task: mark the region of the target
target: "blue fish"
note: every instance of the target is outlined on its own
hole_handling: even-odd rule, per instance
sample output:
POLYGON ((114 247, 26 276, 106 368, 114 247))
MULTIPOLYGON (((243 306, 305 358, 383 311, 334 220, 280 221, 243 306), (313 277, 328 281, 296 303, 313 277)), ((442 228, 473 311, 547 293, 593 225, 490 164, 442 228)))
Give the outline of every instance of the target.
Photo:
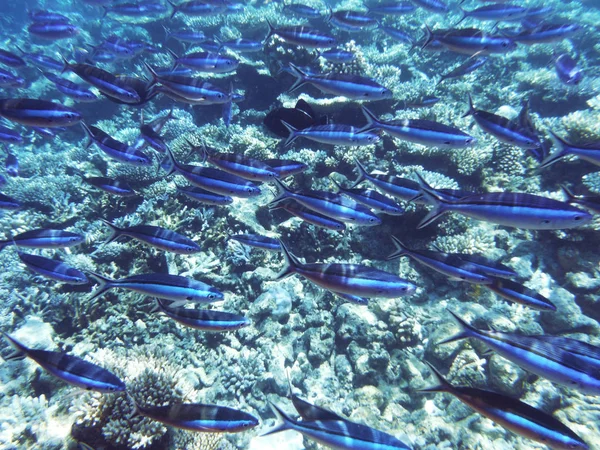
POLYGON ((85 241, 85 237, 78 234, 61 230, 49 229, 34 229, 19 234, 7 240, 0 241, 0 251, 8 246, 13 245, 20 247, 40 248, 49 249, 62 248, 80 245, 85 241))
POLYGON ((570 155, 590 163, 596 166, 600 166, 600 142, 594 142, 578 145, 571 144, 551 131, 549 132, 553 142, 557 146, 557 151, 546 157, 540 164, 539 168, 544 168, 553 164, 570 155))
POLYGON ((219 195, 201 188, 193 187, 189 188, 177 187, 177 191, 194 200, 205 204, 212 205, 220 206, 225 205, 229 205, 233 202, 233 198, 229 196, 219 195))
POLYGON ((5 163, 6 174, 11 177, 18 177, 19 175, 19 163, 17 158, 14 154, 10 153, 8 153, 6 158, 5 163))
POLYGON ((275 28, 273 26, 267 19, 267 23, 269 27, 269 32, 264 41, 265 42, 274 35, 276 35, 286 42, 296 45, 312 49, 326 49, 334 47, 337 43, 335 38, 327 34, 307 26, 290 26, 275 28))
POLYGON ((29 269, 41 275, 54 280, 65 283, 77 285, 87 284, 88 280, 84 273, 74 268, 69 266, 61 261, 47 258, 40 256, 19 252, 19 258, 29 269))
POLYGON ((238 234, 232 235, 229 238, 241 243, 241 244, 262 249, 270 251, 279 252, 281 251, 281 246, 279 240, 265 236, 260 235, 256 234, 238 234))
POLYGON ((235 314, 213 310, 201 310, 182 307, 173 307, 166 302, 158 299, 157 302, 158 309, 177 322, 187 327, 208 332, 221 332, 234 331, 246 327, 250 325, 250 321, 243 316, 235 314))
POLYGON ((340 232, 346 229, 344 222, 337 220, 314 211, 294 201, 287 200, 268 208, 271 210, 282 209, 296 217, 297 217, 306 222, 316 226, 340 232))
POLYGON ((88 184, 104 191, 110 194, 122 197, 126 197, 133 196, 137 195, 128 183, 125 182, 104 177, 82 177, 83 181, 88 184))
POLYGON ((4 194, 0 193, 0 210, 9 210, 14 211, 19 209, 22 207, 21 203, 17 200, 4 194))
POLYGON ((117 161, 137 166, 147 166, 151 164, 151 159, 146 155, 140 151, 122 142, 118 141, 102 130, 94 126, 89 126, 82 122, 82 125, 88 137, 87 148, 94 144, 111 158, 117 161))
POLYGON ((73 109, 54 102, 44 100, 24 98, 15 98, 13 99, 0 99, 0 116, 17 123, 28 126, 49 127, 59 127, 75 125, 82 120, 82 115, 77 111, 73 109))

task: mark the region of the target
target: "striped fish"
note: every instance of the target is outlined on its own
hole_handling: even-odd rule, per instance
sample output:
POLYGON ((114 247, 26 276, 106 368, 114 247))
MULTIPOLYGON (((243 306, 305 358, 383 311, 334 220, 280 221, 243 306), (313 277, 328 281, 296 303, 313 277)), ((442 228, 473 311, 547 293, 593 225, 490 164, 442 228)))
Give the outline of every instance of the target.
POLYGON ((87 148, 94 144, 111 158, 117 161, 138 166, 147 166, 151 164, 151 159, 146 155, 140 151, 122 142, 118 141, 102 130, 94 126, 89 126, 82 122, 81 123, 88 137, 87 148))
POLYGON ((281 252, 281 246, 278 240, 270 237, 264 236, 257 234, 238 234, 236 235, 231 235, 230 238, 244 245, 259 248, 266 250, 277 252, 281 252))
POLYGON ((285 265, 275 279, 280 280, 297 273, 313 283, 327 290, 365 298, 395 298, 413 294, 417 287, 410 282, 394 275, 368 266, 353 264, 347 264, 301 263, 296 256, 289 252, 286 246, 280 241, 285 259, 285 265))
POLYGON ((0 99, 0 116, 13 122, 28 126, 45 127, 49 128, 55 127, 71 126, 82 121, 82 115, 77 111, 73 109, 54 102, 44 100, 24 98, 15 98, 11 99, 0 99))
POLYGON ((86 183, 101 190, 110 194, 123 197, 134 196, 136 195, 135 191, 131 188, 129 184, 123 181, 115 180, 109 178, 103 177, 89 177, 87 178, 82 176, 82 180, 86 183))
POLYGON ((346 227, 344 223, 340 221, 321 214, 310 209, 293 200, 281 201, 279 204, 268 207, 271 210, 282 209, 296 217, 297 217, 306 222, 316 226, 340 232, 346 229, 346 227))
POLYGON ((567 198, 567 202, 572 204, 573 203, 577 204, 597 214, 600 214, 600 196, 596 195, 576 195, 572 192, 565 186, 561 184, 561 189, 567 198))
POLYGON ((557 147, 557 151, 546 158, 542 161, 539 167, 544 168, 549 166, 570 155, 590 163, 596 166, 600 166, 600 142, 597 142, 580 145, 575 145, 571 144, 550 131, 550 135, 554 143, 557 147))
POLYGON ((8 246, 13 245, 21 247, 52 249, 69 247, 79 245, 84 242, 85 237, 81 235, 61 230, 47 229, 35 229, 17 235, 10 239, 6 240, 0 241, 0 251, 8 246))
POLYGON ((98 289, 93 292, 89 300, 92 300, 102 295, 107 291, 114 288, 120 288, 129 290, 146 295, 172 301, 171 307, 176 307, 190 302, 197 303, 210 303, 222 300, 224 296, 221 292, 211 286, 196 280, 180 276, 158 273, 133 275, 122 279, 115 280, 93 273, 88 273, 99 285, 98 289))
POLYGON ((21 261, 31 270, 41 275, 54 280, 65 283, 77 285, 87 284, 89 282, 85 274, 78 270, 69 266, 61 261, 55 260, 40 256, 19 252, 18 255, 21 261))
POLYGON ((376 144, 380 139, 378 134, 360 130, 353 126, 337 124, 315 125, 299 130, 294 127, 283 120, 281 122, 290 133, 284 144, 284 148, 290 146, 296 139, 301 137, 313 141, 325 144, 341 146, 363 146, 376 144))
POLYGON ((243 316, 226 312, 211 310, 203 310, 187 308, 182 306, 178 307, 173 307, 163 300, 157 299, 158 309, 177 322, 187 327, 203 331, 212 332, 222 332, 233 331, 250 325, 250 321, 243 316))
POLYGON ((107 220, 101 219, 103 223, 109 227, 111 233, 108 239, 105 243, 107 244, 114 241, 122 236, 129 237, 148 244, 156 248, 175 253, 182 254, 191 254, 201 252, 200 246, 190 239, 178 233, 161 227, 146 225, 139 225, 126 228, 119 228, 107 220))
POLYGON ((600 348, 577 340, 562 337, 526 335, 489 330, 478 329, 467 323, 453 312, 449 311, 459 326, 459 332, 443 340, 437 344, 442 344, 470 338, 478 339, 498 354, 528 371, 558 384, 572 388, 589 395, 600 395, 600 348))
POLYGON ((526 306, 530 308, 542 311, 556 311, 556 306, 547 298, 523 285, 511 280, 495 278, 492 283, 484 286, 506 300, 526 306))
POLYGON ((80 358, 59 352, 31 349, 25 346, 15 339, 3 332, 4 336, 15 349, 15 353, 4 359, 11 360, 15 360, 27 357, 31 359, 51 374, 74 386, 87 390, 105 393, 122 392, 126 389, 125 385, 120 379, 110 372, 99 366, 86 361, 80 358))
POLYGON ((178 185, 177 190, 178 192, 183 194, 187 197, 194 200, 205 204, 212 205, 220 206, 225 205, 229 205, 234 202, 232 197, 213 193, 204 189, 199 188, 195 187, 179 187, 178 185))
POLYGON ((404 178, 393 175, 381 174, 369 174, 366 169, 359 161, 355 159, 356 167, 360 175, 354 183, 353 188, 357 186, 364 181, 368 181, 382 192, 404 201, 416 201, 416 203, 426 203, 422 200, 417 202, 415 198, 419 197, 421 192, 419 183, 407 178, 404 178))
POLYGON ((422 392, 443 392, 452 394, 459 400, 477 412, 516 434, 543 444, 557 450, 589 450, 588 445, 569 428, 552 416, 544 412, 518 400, 495 392, 463 386, 452 386, 431 364, 427 363, 436 379, 436 385, 420 390, 422 392))
POLYGON ((357 202, 364 205, 377 213, 396 216, 404 214, 404 209, 399 205, 389 198, 372 189, 365 189, 353 188, 347 189, 342 187, 334 180, 332 180, 339 192, 347 196, 357 202))
POLYGON ((276 28, 275 29, 267 18, 267 23, 269 27, 269 32, 263 42, 266 42, 271 36, 276 35, 286 42, 296 45, 312 49, 326 49, 334 47, 337 43, 334 37, 307 26, 288 26, 276 28))

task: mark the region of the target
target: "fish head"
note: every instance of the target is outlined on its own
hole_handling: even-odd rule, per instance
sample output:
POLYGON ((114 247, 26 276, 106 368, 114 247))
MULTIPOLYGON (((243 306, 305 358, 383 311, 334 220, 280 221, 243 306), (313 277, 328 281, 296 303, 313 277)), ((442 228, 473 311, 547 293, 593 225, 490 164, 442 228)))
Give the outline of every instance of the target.
POLYGON ((466 146, 474 147, 477 143, 477 138, 471 136, 467 136, 464 141, 466 146))
POLYGON ((212 302, 220 301, 224 299, 224 294, 215 288, 209 288, 207 293, 205 298, 212 302))

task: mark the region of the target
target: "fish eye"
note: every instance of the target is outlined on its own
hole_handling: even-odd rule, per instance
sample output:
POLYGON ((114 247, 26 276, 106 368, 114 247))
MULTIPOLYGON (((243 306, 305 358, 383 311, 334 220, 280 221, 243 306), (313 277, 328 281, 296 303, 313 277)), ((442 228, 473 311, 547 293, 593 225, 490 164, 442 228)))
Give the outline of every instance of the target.
POLYGON ((185 297, 185 300, 188 301, 192 301, 193 299, 193 297, 192 296, 189 296, 185 297))
POLYGON ((575 216, 574 219, 576 221, 578 221, 582 219, 582 217, 580 216, 575 216))
POLYGON ((502 44, 501 44, 503 48, 506 48, 508 46, 508 42, 502 42, 502 44))
POLYGON ((209 300, 210 299, 214 299, 216 298, 216 294, 212 293, 208 295, 209 300))
POLYGON ((550 222, 550 220, 546 219, 547 220, 543 220, 542 223, 543 224, 549 224, 550 222))

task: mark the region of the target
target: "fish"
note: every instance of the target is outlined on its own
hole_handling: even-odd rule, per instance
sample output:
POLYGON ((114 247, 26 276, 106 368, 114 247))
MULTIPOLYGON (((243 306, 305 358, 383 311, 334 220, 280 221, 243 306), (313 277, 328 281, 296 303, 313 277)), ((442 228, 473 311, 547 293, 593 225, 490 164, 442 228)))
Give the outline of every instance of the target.
POLYGON ((333 263, 329 264, 319 263, 301 263, 296 256, 289 252, 286 246, 280 241, 284 257, 284 266, 275 278, 275 282, 295 274, 299 275, 323 289, 364 298, 396 298, 413 294, 417 288, 414 284, 395 275, 375 268, 356 264, 333 263))
POLYGON ((377 25, 377 20, 362 12, 351 10, 339 10, 334 12, 330 10, 330 12, 327 18, 327 22, 332 24, 337 27, 346 31, 352 32, 359 31, 373 27, 377 25))
POLYGON ((205 17, 220 14, 226 9, 225 1, 218 5, 211 4, 201 0, 184 1, 178 5, 176 5, 169 0, 166 1, 172 6, 173 10, 170 17, 171 19, 179 12, 185 15, 196 17, 205 17))
POLYGON ((89 281, 83 272, 67 265, 64 262, 36 255, 19 252, 18 255, 20 259, 28 268, 36 273, 48 278, 64 283, 76 285, 80 285, 87 284, 89 281))
POLYGON ((582 30, 581 26, 577 24, 565 23, 558 24, 548 23, 543 23, 538 26, 530 29, 523 30, 516 34, 511 34, 511 39, 521 44, 528 45, 539 43, 546 43, 557 42, 570 37, 582 30))
POLYGON ((229 196, 220 195, 200 188, 194 187, 186 188, 177 186, 177 191, 183 194, 187 197, 205 204, 212 205, 220 206, 225 205, 229 205, 233 203, 233 198, 229 196))
POLYGON ((475 411, 516 434, 548 446, 553 449, 560 450, 574 449, 589 450, 588 445, 578 436, 561 422, 552 416, 544 412, 518 400, 495 392, 463 386, 452 386, 431 364, 427 363, 436 380, 436 384, 419 391, 425 393, 442 392, 451 394, 475 411))
POLYGON ((316 226, 340 232, 346 229, 344 222, 334 219, 314 211, 294 201, 290 201, 288 200, 269 207, 270 210, 282 209, 296 217, 297 217, 306 222, 316 226))
POLYGON ((378 2, 371 6, 365 5, 367 9, 368 14, 380 16, 384 16, 388 15, 393 16, 400 16, 408 14, 413 12, 418 8, 413 2, 407 1, 398 1, 396 2, 378 2))
POLYGON ((473 72, 481 67, 488 61, 489 57, 484 55, 475 54, 461 64, 453 69, 441 75, 440 80, 436 83, 438 84, 447 79, 462 77, 473 72))
POLYGON ((472 116, 480 128, 484 131, 492 135, 502 142, 506 143, 530 150, 535 151, 540 149, 541 145, 538 137, 527 129, 522 127, 519 123, 489 112, 481 110, 475 108, 470 93, 468 97, 469 103, 469 109, 462 117, 472 116))
POLYGON ((472 218, 510 227, 537 230, 565 229, 583 226, 591 221, 592 216, 583 210, 571 206, 566 203, 548 198, 531 194, 507 192, 499 192, 469 195, 459 199, 451 200, 425 187, 420 186, 425 195, 435 206, 420 223, 417 228, 420 229, 432 223, 447 212, 455 212, 472 218))
POLYGON ((355 100, 374 101, 382 100, 392 98, 392 91, 369 78, 357 75, 341 73, 317 74, 311 74, 290 63, 291 73, 297 78, 295 82, 288 91, 292 92, 305 84, 311 84, 323 92, 355 100))
POLYGON ((459 331, 455 334, 442 340, 438 345, 471 338, 477 339, 501 356, 526 370, 560 385, 575 389, 588 395, 600 395, 600 348, 581 341, 560 337, 554 342, 553 336, 548 339, 538 336, 479 329, 469 324, 453 312, 449 311, 459 326, 459 331), (590 362, 590 355, 593 362, 590 362))
POLYGON ((364 166, 356 159, 354 161, 359 174, 357 179, 351 188, 354 188, 364 181, 368 181, 369 182, 381 191, 395 198, 406 201, 415 201, 415 198, 420 195, 420 187, 418 183, 410 179, 386 174, 369 174, 364 166))
POLYGON ((150 166, 151 160, 148 156, 132 147, 113 138, 105 132, 97 127, 85 124, 83 121, 82 126, 86 133, 88 140, 85 149, 89 148, 93 143, 111 158, 117 161, 137 166, 150 166))
POLYGON ((554 57, 555 70, 560 81, 569 86, 577 85, 583 80, 583 72, 577 65, 577 61, 567 53, 560 53, 554 57))
POLYGON ((116 226, 107 220, 101 219, 103 223, 109 227, 111 233, 105 244, 112 242, 123 236, 134 239, 165 251, 181 254, 192 254, 200 252, 201 248, 197 243, 186 237, 173 231, 161 227, 146 225, 138 225, 125 228, 121 228, 116 226))
POLYGON ((453 280, 468 282, 474 284, 491 284, 494 280, 482 272, 475 266, 451 254, 427 250, 415 251, 408 248, 395 236, 391 236, 393 242, 396 248, 394 252, 387 256, 386 260, 392 260, 403 256, 407 256, 424 265, 448 277, 453 280))
POLYGON ((505 3, 494 3, 482 6, 468 11, 461 8, 462 18, 453 26, 456 26, 467 18, 471 18, 483 21, 494 21, 498 22, 503 21, 518 21, 528 16, 528 8, 522 6, 505 3))
POLYGON ((162 153, 166 153, 167 145, 162 137, 160 133, 169 120, 173 119, 173 109, 171 109, 167 115, 157 117, 153 120, 147 123, 144 123, 144 117, 142 111, 140 122, 141 122, 140 129, 140 135, 137 139, 133 147, 139 150, 142 149, 148 145, 154 149, 162 153))
POLYGON ((301 130, 298 130, 283 120, 282 123, 288 130, 289 134, 284 144, 284 148, 290 146, 296 139, 300 137, 324 144, 342 146, 358 146, 373 145, 379 142, 380 138, 378 134, 368 132, 349 125, 338 124, 316 125, 310 126, 301 130))
POLYGON ((257 234, 235 234, 228 237, 244 245, 259 248, 265 250, 277 252, 281 252, 281 246, 279 240, 265 236, 257 234))
POLYGON ((221 41, 215 38, 216 42, 220 45, 221 48, 225 48, 242 53, 247 53, 258 52, 263 50, 263 43, 261 42, 248 39, 244 38, 239 38, 227 41, 221 41))
POLYGON ((336 186, 339 192, 347 196, 357 202, 367 207, 377 213, 395 216, 401 215, 405 212, 404 209, 392 200, 376 191, 371 189, 362 189, 354 188, 346 189, 341 186, 334 180, 333 181, 334 185, 336 186))
POLYGON ((0 69, 0 87, 20 87, 25 83, 24 79, 4 69, 0 69))
POLYGON ((166 40, 173 38, 179 41, 189 43, 201 43, 207 40, 204 32, 196 30, 189 28, 184 28, 178 29, 174 31, 170 31, 168 28, 163 25, 166 35, 166 40))
POLYGON ((299 131, 314 125, 325 125, 329 122, 327 116, 318 116, 310 105, 304 99, 299 99, 294 108, 289 108, 279 107, 272 110, 265 116, 263 123, 268 130, 279 137, 286 138, 289 136, 289 131, 283 124, 284 121, 299 131))
POLYGON ((50 128, 55 127, 71 126, 78 123, 82 120, 82 116, 78 111, 54 102, 44 100, 25 98, 12 98, 10 99, 0 99, 0 116, 17 123, 28 126, 46 127, 50 128))
POLYGON ((561 189, 567 198, 567 203, 574 203, 579 205, 597 214, 600 214, 600 196, 596 195, 575 195, 566 185, 561 185, 561 189))
POLYGON ((319 31, 319 30, 306 26, 289 26, 274 28, 267 18, 267 23, 269 27, 269 31, 263 42, 267 42, 272 35, 276 35, 284 41, 291 44, 311 49, 326 49, 334 47, 337 45, 336 39, 330 35, 319 31))
POLYGON ((294 3, 284 5, 283 10, 285 12, 290 12, 304 18, 315 19, 321 17, 321 13, 318 10, 307 5, 294 3))
POLYGON ((351 62, 355 60, 356 56, 353 52, 335 48, 331 49, 317 52, 317 57, 322 57, 328 62, 332 64, 346 64, 351 62))
POLYGON ((87 300, 91 301, 101 296, 111 289, 118 288, 130 290, 147 296, 160 298, 174 302, 170 306, 175 307, 190 303, 211 303, 223 300, 224 296, 219 290, 205 283, 189 278, 179 276, 160 273, 140 274, 114 280, 98 274, 90 272, 89 275, 99 286, 87 300))
POLYGON ((411 45, 411 50, 415 46, 415 42, 414 38, 404 31, 393 27, 383 25, 379 22, 379 29, 385 33, 385 34, 393 39, 398 42, 399 42, 411 45))
POLYGON ((136 193, 127 182, 123 181, 116 180, 104 177, 83 177, 82 175, 82 180, 86 183, 92 186, 102 190, 110 194, 122 197, 128 197, 137 195, 136 193))
POLYGON ((177 322, 187 327, 207 332, 221 332, 234 331, 249 326, 250 322, 246 317, 231 313, 213 310, 201 310, 182 307, 173 307, 161 300, 157 298, 157 305, 159 310, 177 322))
POLYGON ((48 72, 43 72, 44 77, 53 83, 58 90, 67 96, 81 102, 94 102, 98 100, 98 98, 94 93, 87 89, 82 87, 79 85, 70 81, 48 72))
POLYGON ((40 38, 54 41, 58 40, 71 38, 77 36, 81 31, 78 27, 67 22, 33 22, 27 29, 30 34, 40 38))
POLYGON ((7 158, 6 156, 5 164, 6 174, 11 177, 18 177, 19 175, 19 163, 17 158, 14 154, 10 153, 7 153, 7 158))
POLYGON ((113 14, 129 17, 149 17, 164 14, 167 10, 167 8, 162 2, 145 0, 135 3, 121 3, 110 6, 102 5, 104 12, 103 17, 106 17, 110 13, 115 13, 113 14))
POLYGON ((0 48, 0 63, 13 68, 18 68, 26 66, 26 62, 22 58, 15 54, 9 51, 0 48))
POLYGON ((466 54, 470 56, 476 54, 485 55, 499 53, 507 53, 516 49, 517 44, 514 39, 503 35, 494 35, 475 28, 451 29, 432 31, 426 24, 426 38, 422 48, 426 47, 435 41, 441 44, 448 50, 458 53, 466 54))
POLYGON ((412 0, 415 5, 426 10, 426 11, 438 14, 446 14, 449 10, 448 5, 441 0, 412 0))
MULTIPOLYGON (((492 277, 509 278, 513 278, 518 276, 517 272, 510 268, 480 255, 456 253, 445 253, 447 254, 460 259, 472 266, 481 272, 492 277)), ((440 251, 437 247, 436 250, 440 251)))
POLYGON ((180 57, 170 50, 169 52, 175 61, 173 68, 176 68, 181 65, 190 68, 195 71, 214 73, 228 73, 236 70, 240 62, 231 57, 209 52, 196 52, 188 53, 180 57))
POLYGON ((135 403, 135 413, 170 426, 191 431, 215 433, 232 433, 246 431, 256 427, 259 423, 258 419, 251 415, 242 411, 227 407, 211 405, 191 403, 180 403, 164 406, 141 406, 135 403))
POLYGON ((306 407, 301 407, 304 414, 309 417, 316 416, 320 418, 310 419, 303 417, 301 421, 292 419, 278 407, 273 404, 269 403, 273 412, 278 420, 276 425, 261 435, 261 437, 288 430, 293 430, 327 447, 342 450, 360 449, 365 450, 411 450, 411 447, 391 435, 367 426, 349 421, 323 409, 310 409, 306 407))
POLYGON ((304 163, 298 161, 283 159, 275 158, 277 159, 269 159, 262 161, 265 163, 276 173, 277 173, 279 178, 283 179, 303 172, 307 170, 308 166, 304 163))
POLYGON ((6 333, 2 332, 5 337, 14 348, 16 353, 4 359, 13 360, 20 359, 24 357, 30 358, 48 372, 53 375, 69 384, 88 391, 93 391, 103 393, 113 393, 124 392, 126 388, 125 384, 117 376, 105 369, 97 365, 84 360, 78 357, 59 352, 43 350, 31 349, 27 347, 6 333))
POLYGON ((38 9, 28 10, 28 15, 31 20, 35 22, 62 22, 64 23, 69 22, 69 18, 61 14, 55 12, 44 10, 38 9))
POLYGON ((4 194, 0 193, 0 210, 5 210, 15 211, 22 208, 22 204, 17 200, 4 194))
POLYGON ((501 297, 511 302, 523 305, 536 310, 545 311, 556 311, 556 306, 548 299, 540 294, 529 288, 512 280, 495 278, 492 283, 484 286, 501 297))
POLYGON ((23 58, 28 61, 40 68, 49 70, 62 71, 64 65, 59 61, 51 57, 47 56, 40 52, 32 53, 34 52, 26 52, 19 47, 17 47, 21 53, 23 58))
POLYGON ((445 148, 463 148, 473 146, 477 141, 475 138, 456 128, 433 121, 420 119, 405 119, 395 120, 387 122, 379 120, 375 115, 364 106, 360 107, 368 123, 364 127, 360 128, 359 133, 367 132, 373 130, 381 130, 396 138, 424 145, 445 148))
POLYGON ((557 150, 543 159, 539 166, 539 170, 545 168, 561 160, 567 156, 571 155, 579 159, 583 160, 596 166, 600 166, 600 142, 593 142, 580 145, 575 145, 568 142, 557 135, 550 130, 549 133, 553 142, 556 146, 557 150))
POLYGON ((259 187, 250 181, 222 170, 207 167, 187 165, 177 162, 171 152, 168 148, 167 153, 171 166, 167 176, 176 173, 181 175, 194 185, 201 188, 220 195, 247 198, 258 196, 261 192, 259 187))
POLYGON ((375 226, 381 224, 381 220, 367 208, 359 203, 340 194, 335 194, 330 192, 311 190, 293 191, 278 179, 274 179, 279 194, 269 204, 269 209, 286 200, 293 200, 310 209, 322 215, 329 217, 338 221, 351 223, 358 226, 375 226))
POLYGON ((27 231, 14 236, 10 239, 0 241, 0 251, 8 246, 13 245, 20 247, 50 249, 70 247, 80 245, 85 241, 85 237, 75 233, 54 229, 49 229, 42 228, 27 231))

